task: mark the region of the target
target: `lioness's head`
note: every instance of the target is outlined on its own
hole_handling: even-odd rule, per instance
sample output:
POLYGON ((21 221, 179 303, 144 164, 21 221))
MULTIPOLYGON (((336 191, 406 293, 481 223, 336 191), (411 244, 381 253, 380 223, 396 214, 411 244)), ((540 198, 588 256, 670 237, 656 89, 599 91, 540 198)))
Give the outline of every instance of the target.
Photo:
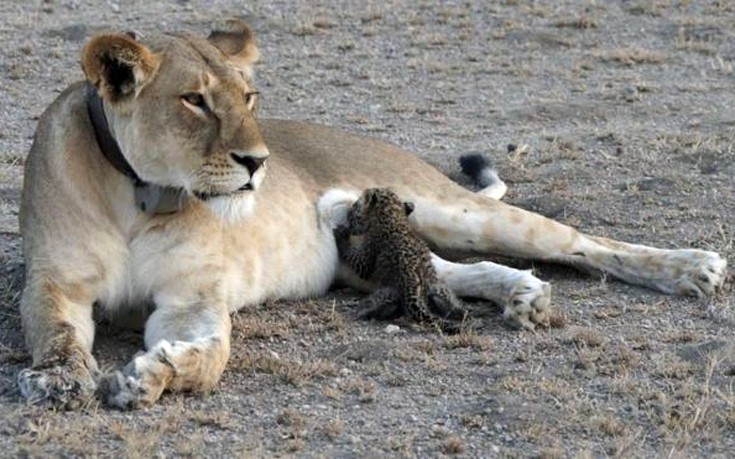
POLYGON ((103 101, 111 130, 125 157, 142 180, 158 185, 184 188, 191 194, 205 200, 242 199, 258 188, 265 175, 265 161, 269 154, 254 117, 257 94, 251 80, 252 66, 260 55, 253 34, 246 24, 238 20, 229 20, 207 38, 188 35, 169 35, 138 42, 132 34, 104 34, 93 37, 82 51, 82 64, 87 80, 94 85, 103 101))

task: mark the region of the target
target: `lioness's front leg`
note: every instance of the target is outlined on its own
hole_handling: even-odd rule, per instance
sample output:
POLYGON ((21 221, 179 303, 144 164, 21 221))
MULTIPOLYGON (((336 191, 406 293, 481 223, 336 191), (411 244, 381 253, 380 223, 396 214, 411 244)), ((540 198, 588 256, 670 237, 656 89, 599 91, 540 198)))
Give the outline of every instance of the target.
POLYGON ((18 375, 17 379, 20 392, 30 403, 37 404, 47 403, 56 406, 67 408, 77 408, 92 399, 96 389, 97 365, 91 354, 94 332, 94 325, 92 319, 92 300, 86 297, 86 292, 83 288, 63 287, 37 273, 30 271, 21 302, 21 314, 27 342, 33 354, 33 364, 31 368, 22 370, 18 375))
POLYGON ((153 405, 165 390, 201 392, 211 390, 220 379, 230 354, 230 342, 231 320, 224 302, 216 303, 217 295, 210 299, 203 291, 199 299, 184 298, 161 294, 156 296, 156 309, 146 324, 145 336, 146 352, 139 353, 121 370, 108 377, 106 384, 106 400, 109 405, 124 409, 144 407, 153 405))

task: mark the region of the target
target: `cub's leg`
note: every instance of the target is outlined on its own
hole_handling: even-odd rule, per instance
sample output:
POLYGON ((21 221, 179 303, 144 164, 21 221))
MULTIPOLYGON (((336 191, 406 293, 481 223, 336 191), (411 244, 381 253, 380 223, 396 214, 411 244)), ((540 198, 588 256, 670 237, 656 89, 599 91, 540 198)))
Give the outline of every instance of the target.
POLYGON ((365 320, 393 320, 401 317, 404 313, 398 292, 394 288, 380 287, 358 303, 358 318, 365 320))
POLYGON ((213 388, 219 380, 230 354, 230 341, 231 321, 225 305, 214 306, 210 301, 218 297, 210 292, 202 292, 197 298, 184 298, 159 294, 155 299, 157 308, 146 323, 145 340, 147 351, 139 354, 125 367, 108 378, 106 390, 107 403, 118 408, 126 409, 150 406, 155 403, 165 390, 207 391, 213 388))
POLYGON ((467 317, 468 313, 461 305, 459 300, 451 289, 445 283, 436 283, 428 287, 427 302, 429 312, 440 319, 447 319, 455 321, 464 321, 467 317))
POLYGON ((97 364, 91 354, 94 335, 94 324, 92 318, 92 300, 82 288, 62 287, 32 272, 30 272, 21 301, 21 314, 27 343, 32 351, 33 363, 31 368, 22 370, 16 378, 21 394, 32 404, 48 403, 54 406, 72 409, 80 407, 93 398, 97 386, 96 381, 98 374, 97 364))
POLYGON ((416 209, 410 218, 420 233, 432 243, 443 249, 497 254, 569 264, 587 270, 601 271, 627 282, 673 294, 704 296, 710 295, 724 282, 727 262, 714 252, 693 249, 667 250, 619 242, 608 239, 584 235, 572 228, 539 215, 510 206, 498 201, 468 193, 458 193, 454 202, 414 199, 416 209))

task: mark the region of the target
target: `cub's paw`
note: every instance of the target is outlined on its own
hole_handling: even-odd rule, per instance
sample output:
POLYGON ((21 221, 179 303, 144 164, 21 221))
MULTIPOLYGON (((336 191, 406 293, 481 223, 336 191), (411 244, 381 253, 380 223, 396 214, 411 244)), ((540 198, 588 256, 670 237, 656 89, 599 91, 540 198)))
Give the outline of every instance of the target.
POLYGON ((549 283, 539 280, 528 271, 528 275, 518 280, 511 290, 510 294, 504 307, 503 317, 508 324, 514 327, 533 330, 537 325, 548 326, 551 308, 550 305, 550 287, 549 283))
POLYGON ((96 368, 91 371, 82 365, 57 365, 45 367, 40 366, 20 371, 17 377, 17 383, 21 394, 30 404, 39 405, 45 404, 64 409, 80 409, 94 399, 97 386, 96 379, 97 374, 96 368))
MULTIPOLYGON (((727 266, 727 261, 714 252, 691 249, 692 250, 679 250, 671 251, 671 261, 670 268, 674 274, 673 287, 667 289, 672 293, 703 298, 714 294, 723 284, 726 276, 727 266)), ((667 286, 663 285, 665 292, 667 286)))

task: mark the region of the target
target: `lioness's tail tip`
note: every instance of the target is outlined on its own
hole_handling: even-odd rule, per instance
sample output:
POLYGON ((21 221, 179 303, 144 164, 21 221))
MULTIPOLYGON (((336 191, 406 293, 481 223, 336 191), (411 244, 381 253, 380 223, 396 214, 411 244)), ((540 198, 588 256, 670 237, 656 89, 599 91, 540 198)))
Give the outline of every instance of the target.
POLYGON ((459 158, 461 171, 467 175, 479 186, 483 188, 493 185, 499 182, 500 180, 493 164, 489 158, 479 153, 463 155, 459 158))

